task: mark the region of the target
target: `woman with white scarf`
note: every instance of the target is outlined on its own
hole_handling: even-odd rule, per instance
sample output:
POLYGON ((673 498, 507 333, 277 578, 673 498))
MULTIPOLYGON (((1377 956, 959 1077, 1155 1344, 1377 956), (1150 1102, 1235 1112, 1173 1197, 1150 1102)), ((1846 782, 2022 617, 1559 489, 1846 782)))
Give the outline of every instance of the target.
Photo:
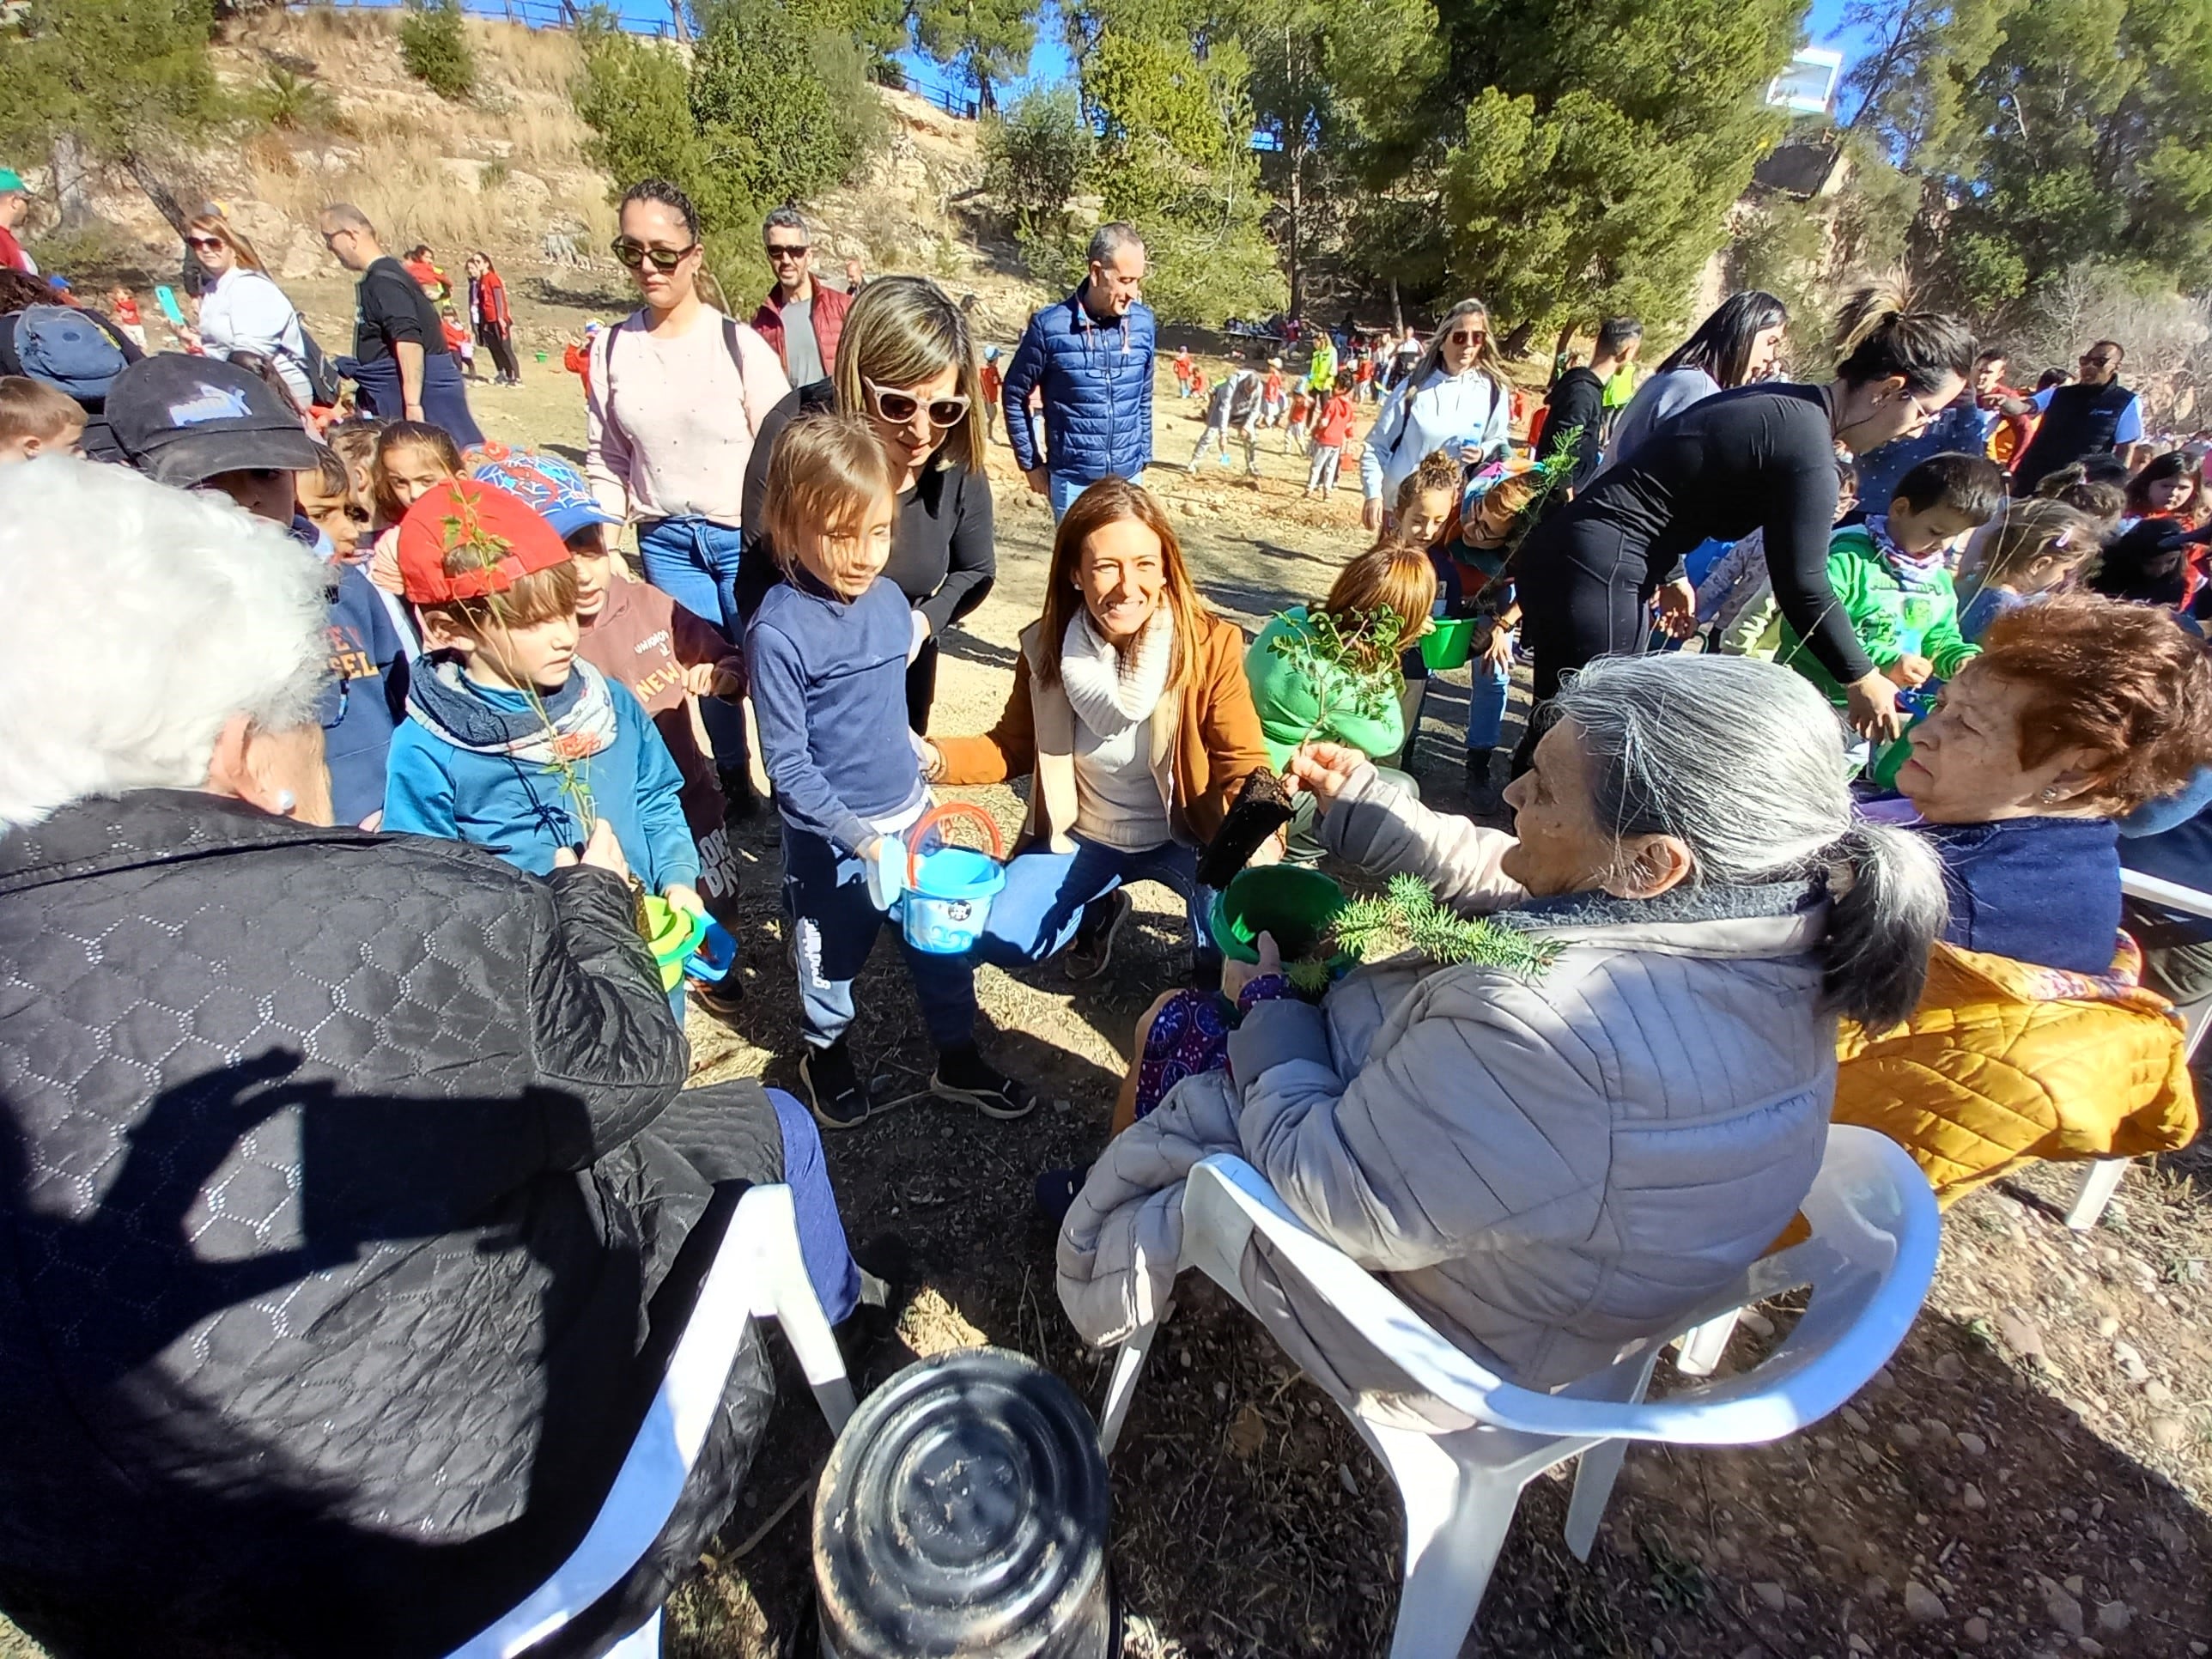
MULTIPOLYGON (((1212 896, 1195 882, 1197 860, 1247 776, 1269 763, 1243 668, 1243 631, 1210 612, 1190 580, 1173 527, 1156 501, 1135 484, 1111 477, 1090 486, 1071 506, 1057 530, 1041 620, 1023 633, 1012 692, 994 728, 981 736, 938 738, 926 747, 931 781, 975 785, 1030 772, 1029 817, 1004 889, 994 899, 979 954, 1002 965, 1039 960, 1066 949, 1071 977, 1089 978, 1102 971, 1132 904, 1122 887, 1141 878, 1165 884, 1187 902, 1194 949, 1207 953, 1205 909, 1212 896)), ((1280 849, 1270 841, 1255 861, 1269 861, 1280 849)))
POLYGON ((1378 532, 1402 482, 1431 453, 1442 449, 1455 453, 1468 469, 1505 455, 1510 446, 1511 395, 1490 331, 1490 317, 1485 302, 1470 297, 1457 303, 1443 318, 1412 369, 1383 404, 1364 446, 1360 464, 1364 527, 1378 532))

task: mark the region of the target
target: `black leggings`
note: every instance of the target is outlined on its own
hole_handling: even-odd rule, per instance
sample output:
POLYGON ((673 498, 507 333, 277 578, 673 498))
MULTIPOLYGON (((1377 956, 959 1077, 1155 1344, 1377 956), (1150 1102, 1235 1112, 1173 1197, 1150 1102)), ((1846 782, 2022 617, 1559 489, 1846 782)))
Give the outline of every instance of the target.
POLYGON ((1652 588, 1643 554, 1624 547, 1618 532, 1601 525, 1583 525, 1538 568, 1520 573, 1517 591, 1523 610, 1522 635, 1534 656, 1531 718, 1513 763, 1516 774, 1525 769, 1543 727, 1542 715, 1567 674, 1602 656, 1641 654, 1650 633, 1647 609, 1652 588))
POLYGON ((489 323, 479 323, 476 328, 477 341, 490 353, 500 375, 511 380, 519 379, 519 369, 507 330, 489 323))

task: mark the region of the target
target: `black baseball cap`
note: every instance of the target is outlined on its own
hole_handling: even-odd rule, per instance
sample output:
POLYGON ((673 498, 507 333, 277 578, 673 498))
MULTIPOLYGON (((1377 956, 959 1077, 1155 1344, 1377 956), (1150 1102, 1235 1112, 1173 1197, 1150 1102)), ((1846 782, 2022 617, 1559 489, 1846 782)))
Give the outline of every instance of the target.
POLYGON ((149 356, 120 370, 110 386, 103 413, 115 446, 129 465, 161 483, 188 489, 222 473, 249 470, 310 471, 318 467, 320 450, 284 397, 252 372, 222 360, 172 352, 149 356))

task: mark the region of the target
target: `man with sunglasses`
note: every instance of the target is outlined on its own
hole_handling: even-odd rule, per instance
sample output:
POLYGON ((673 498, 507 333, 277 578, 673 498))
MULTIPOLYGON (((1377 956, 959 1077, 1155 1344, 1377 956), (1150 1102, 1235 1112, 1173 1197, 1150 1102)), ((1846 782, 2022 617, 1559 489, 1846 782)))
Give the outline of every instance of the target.
POLYGON ((2041 422, 2014 467, 2012 487, 2015 498, 2033 495, 2039 482, 2052 471, 2103 453, 2116 452, 2124 456, 2144 435, 2140 404, 2133 391, 2119 384, 2118 377, 2125 352, 2119 343, 2105 339, 2094 344, 2080 356, 2080 377, 2071 384, 2046 388, 2027 399, 2017 399, 1998 405, 2006 416, 2041 412, 2041 422))
POLYGON ((1068 297, 1033 314, 1005 375, 1000 394, 1010 442, 1031 489, 1049 498, 1056 520, 1089 484, 1110 475, 1136 481, 1152 459, 1155 319, 1139 297, 1147 264, 1145 246, 1132 225, 1119 222, 1101 225, 1091 240, 1087 279, 1068 297), (1027 405, 1032 389, 1042 390, 1046 444, 1040 454, 1028 420, 1027 405))
POLYGON ((753 329, 779 353, 792 386, 803 387, 829 380, 834 374, 836 349, 852 297, 814 280, 811 265, 811 236, 805 216, 795 207, 783 206, 772 210, 763 223, 763 247, 775 276, 775 285, 752 319, 753 329))
POLYGON ((337 372, 356 381, 368 412, 380 419, 424 422, 444 428, 464 450, 485 441, 469 408, 463 377, 447 343, 441 318, 428 294, 403 263, 383 249, 374 225, 357 207, 335 203, 321 210, 318 226, 325 246, 342 265, 358 275, 354 356, 337 362, 337 372))

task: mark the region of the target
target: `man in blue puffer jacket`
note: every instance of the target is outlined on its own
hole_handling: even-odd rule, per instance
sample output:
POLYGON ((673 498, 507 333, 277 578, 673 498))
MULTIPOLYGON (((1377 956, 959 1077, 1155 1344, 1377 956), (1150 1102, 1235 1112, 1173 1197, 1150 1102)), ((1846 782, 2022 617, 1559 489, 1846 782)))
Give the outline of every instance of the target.
POLYGON ((1089 484, 1110 475, 1137 481, 1152 457, 1155 319, 1139 297, 1146 270, 1146 250, 1133 226, 1118 222, 1100 226, 1091 240, 1089 276, 1070 296, 1033 314, 1004 378, 1001 397, 1010 443, 1032 489, 1048 497, 1056 520, 1089 484), (1027 415, 1029 395, 1042 387, 1047 453, 1038 454, 1027 415))

